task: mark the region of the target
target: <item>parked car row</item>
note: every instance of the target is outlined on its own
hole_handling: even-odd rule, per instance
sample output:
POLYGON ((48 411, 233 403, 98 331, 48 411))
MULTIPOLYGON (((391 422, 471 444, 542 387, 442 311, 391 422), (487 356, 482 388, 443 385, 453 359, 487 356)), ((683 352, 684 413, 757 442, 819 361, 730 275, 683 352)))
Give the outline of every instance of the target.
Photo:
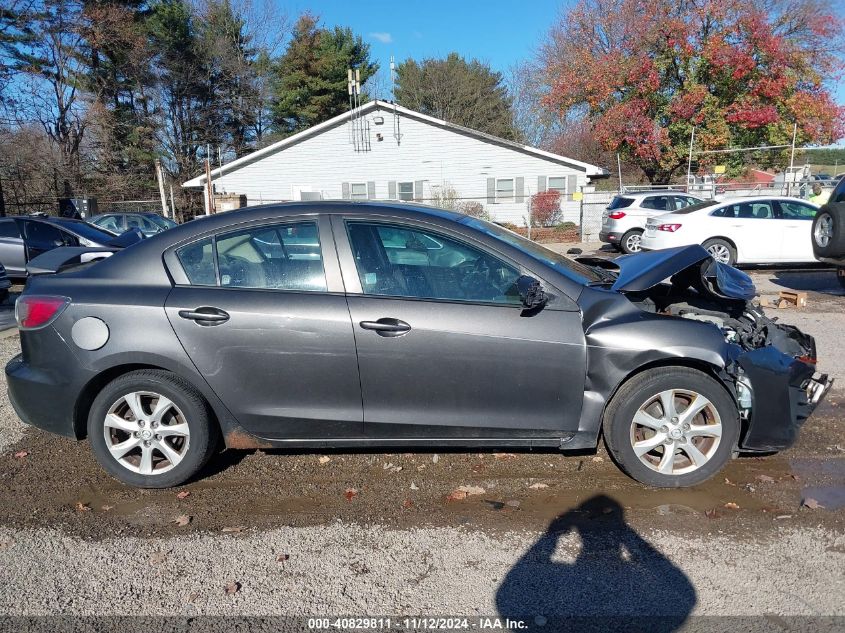
MULTIPOLYGON (((142 239, 176 226, 175 222, 153 213, 107 214, 96 216, 89 221, 76 219, 43 215, 19 216, 0 218, 0 261, 8 278, 21 281, 27 277, 26 264, 41 254, 58 247, 101 247, 105 249, 123 248, 142 239)), ((110 254, 101 250, 95 257, 102 258, 110 254)), ((81 257, 90 259, 95 256, 90 253, 81 257)), ((0 287, 4 283, 0 274, 0 287)))
POLYGON ((809 237, 819 206, 803 199, 781 196, 763 196, 736 198, 724 200, 703 200, 677 191, 652 191, 617 195, 604 212, 600 239, 626 253, 696 244, 700 244, 719 262, 731 265, 742 264, 813 263, 815 258, 809 237))

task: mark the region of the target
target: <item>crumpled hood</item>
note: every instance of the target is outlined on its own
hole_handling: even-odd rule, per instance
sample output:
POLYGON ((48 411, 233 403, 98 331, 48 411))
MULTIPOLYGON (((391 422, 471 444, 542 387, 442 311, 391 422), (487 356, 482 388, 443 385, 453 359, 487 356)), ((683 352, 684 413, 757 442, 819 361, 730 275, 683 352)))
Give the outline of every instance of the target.
POLYGON ((702 285, 704 289, 721 298, 747 301, 753 299, 756 294, 756 290, 750 277, 738 269, 715 261, 701 245, 689 245, 622 256, 612 260, 601 260, 601 264, 596 258, 578 258, 579 261, 617 271, 618 277, 612 286, 613 290, 620 292, 639 292, 647 290, 670 278, 689 280, 691 285, 702 285))

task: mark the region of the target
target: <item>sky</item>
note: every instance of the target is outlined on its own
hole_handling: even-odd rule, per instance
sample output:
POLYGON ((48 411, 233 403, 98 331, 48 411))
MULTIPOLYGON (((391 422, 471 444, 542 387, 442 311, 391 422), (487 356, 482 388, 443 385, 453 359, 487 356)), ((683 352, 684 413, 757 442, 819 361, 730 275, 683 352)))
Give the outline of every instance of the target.
POLYGON ((454 50, 466 57, 487 62, 496 70, 506 73, 514 64, 530 58, 566 3, 559 0, 392 0, 321 0, 303 1, 275 0, 291 21, 307 10, 317 13, 325 26, 348 26, 371 45, 371 56, 380 66, 387 81, 390 55, 394 56, 397 63, 409 58, 443 57, 454 50))

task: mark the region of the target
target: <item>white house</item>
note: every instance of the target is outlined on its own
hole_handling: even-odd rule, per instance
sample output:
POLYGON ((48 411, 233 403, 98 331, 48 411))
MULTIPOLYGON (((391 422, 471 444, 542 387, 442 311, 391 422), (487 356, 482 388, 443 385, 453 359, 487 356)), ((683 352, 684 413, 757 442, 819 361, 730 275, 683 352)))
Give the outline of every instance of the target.
MULTIPOLYGON (((494 220, 525 224, 530 196, 538 192, 553 189, 562 192, 563 219, 578 222, 580 205, 575 194, 587 187, 592 179, 607 177, 607 172, 600 167, 469 129, 383 101, 371 101, 355 109, 210 171, 215 194, 246 195, 247 205, 295 200, 340 199, 363 200, 405 200, 436 204, 446 195, 459 204, 475 200, 494 220)), ((204 174, 183 183, 183 187, 201 189, 207 185, 204 174)))

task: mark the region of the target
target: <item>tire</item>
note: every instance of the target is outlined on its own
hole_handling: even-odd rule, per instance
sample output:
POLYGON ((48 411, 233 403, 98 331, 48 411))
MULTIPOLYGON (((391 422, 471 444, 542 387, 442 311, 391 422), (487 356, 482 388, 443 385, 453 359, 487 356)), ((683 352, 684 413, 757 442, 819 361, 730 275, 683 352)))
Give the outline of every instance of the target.
POLYGON ((731 266, 735 265, 737 259, 737 255, 735 247, 725 239, 719 238, 714 238, 704 242, 702 245, 715 260, 731 266))
POLYGON ((196 475, 212 455, 217 444, 219 432, 211 417, 208 405, 199 392, 190 384, 169 372, 157 370, 139 370, 122 375, 106 385, 96 397, 89 412, 87 429, 90 445, 97 460, 104 469, 120 481, 140 488, 166 488, 179 485, 196 475), (122 456, 113 455, 115 444, 124 444, 118 451, 128 448, 122 456), (139 407, 143 424, 138 424, 134 413, 139 407), (160 405, 165 408, 160 412, 155 409, 160 405), (171 404, 162 403, 161 396, 171 404))
POLYGON ((739 414, 736 404, 723 386, 703 372, 685 367, 663 367, 643 371, 622 385, 606 409, 603 425, 604 437, 609 453, 620 468, 635 480, 650 486, 665 488, 693 486, 711 478, 729 461, 737 446, 740 430, 739 414), (663 394, 674 393, 671 403, 677 408, 676 423, 672 423, 673 415, 663 420, 663 394), (706 407, 691 419, 691 424, 685 428, 684 411, 691 402, 703 403, 706 407), (638 451, 650 449, 638 456, 634 442, 642 444, 638 451), (663 453, 671 447, 672 453, 663 453), (698 454, 692 453, 690 449, 696 449, 698 454), (693 456, 701 463, 695 464, 693 456))
POLYGON ((643 232, 641 229, 631 229, 623 235, 619 242, 619 249, 626 254, 641 252, 640 242, 643 232))
POLYGON ((814 257, 831 257, 836 258, 845 257, 845 203, 825 204, 819 211, 813 221, 811 233, 814 257))

